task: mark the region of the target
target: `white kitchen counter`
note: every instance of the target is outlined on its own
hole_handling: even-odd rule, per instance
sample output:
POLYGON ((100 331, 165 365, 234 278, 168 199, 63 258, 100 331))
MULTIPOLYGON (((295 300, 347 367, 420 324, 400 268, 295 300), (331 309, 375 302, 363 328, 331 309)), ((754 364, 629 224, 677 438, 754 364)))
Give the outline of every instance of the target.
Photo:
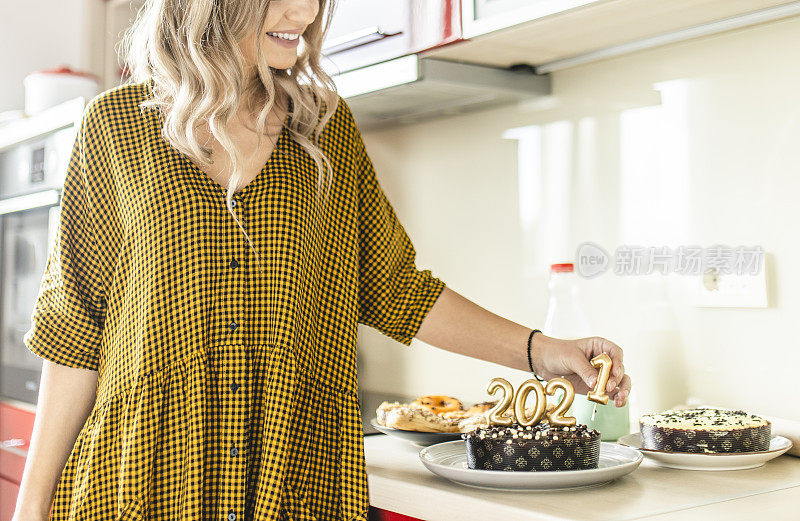
POLYGON ((775 521, 800 519, 800 458, 784 455, 757 469, 715 472, 705 471, 685 471, 660 467, 645 459, 636 471, 607 485, 563 491, 507 492, 485 490, 458 485, 433 474, 424 467, 418 456, 419 449, 407 442, 384 435, 364 436, 371 505, 428 521, 546 520, 617 521, 645 519, 655 521, 676 521, 704 519, 747 520, 759 519, 775 521))

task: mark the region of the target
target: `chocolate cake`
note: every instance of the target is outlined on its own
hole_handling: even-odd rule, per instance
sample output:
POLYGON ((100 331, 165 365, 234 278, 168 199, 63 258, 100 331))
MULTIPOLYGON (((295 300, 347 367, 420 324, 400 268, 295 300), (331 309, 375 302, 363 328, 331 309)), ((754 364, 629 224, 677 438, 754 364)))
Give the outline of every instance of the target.
POLYGON ((550 471, 579 470, 597 468, 599 459, 600 441, 600 433, 581 424, 571 427, 551 427, 546 421, 533 426, 522 426, 516 423, 509 426, 496 425, 481 426, 470 432, 461 434, 466 443, 468 467, 472 469, 514 471, 550 471))
POLYGON ((771 435, 771 425, 769 421, 743 411, 711 408, 697 408, 685 410, 668 410, 660 413, 641 416, 639 421, 642 440, 642 448, 662 451, 696 453, 737 453, 769 450, 771 435))

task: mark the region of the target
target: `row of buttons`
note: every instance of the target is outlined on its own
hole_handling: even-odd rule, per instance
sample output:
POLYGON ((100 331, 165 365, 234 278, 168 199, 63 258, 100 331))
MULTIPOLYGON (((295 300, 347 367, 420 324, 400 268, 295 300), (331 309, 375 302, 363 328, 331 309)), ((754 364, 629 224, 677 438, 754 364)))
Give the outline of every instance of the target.
MULTIPOLYGON (((237 268, 241 265, 238 260, 235 258, 230 261, 229 266, 232 270, 237 268)), ((227 520, 230 521, 235 521, 237 517, 235 512, 232 508, 228 513, 227 520)), ((235 320, 230 320, 232 321, 228 324, 228 328, 233 332, 237 329, 238 325, 235 320)), ((239 451, 235 446, 231 447, 229 452, 232 457, 238 457, 239 451)), ((230 386, 231 392, 237 392, 240 386, 240 384, 236 382, 232 382, 230 386)), ((231 206, 235 208, 238 204, 236 199, 231 200, 231 206)))
MULTIPOLYGON (((231 457, 235 457, 239 455, 239 449, 232 445, 229 452, 231 457)), ((230 384, 229 388, 233 392, 237 392, 241 385, 235 381, 230 384)), ((235 521, 237 517, 233 509, 231 509, 227 517, 228 521, 235 521)))

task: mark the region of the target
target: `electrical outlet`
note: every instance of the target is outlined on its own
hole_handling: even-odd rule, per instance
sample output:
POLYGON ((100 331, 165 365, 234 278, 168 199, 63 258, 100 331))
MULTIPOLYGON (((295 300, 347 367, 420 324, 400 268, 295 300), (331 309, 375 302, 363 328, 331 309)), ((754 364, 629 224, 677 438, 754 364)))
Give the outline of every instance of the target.
POLYGON ((760 255, 757 268, 750 273, 741 274, 733 272, 727 273, 714 269, 707 269, 703 275, 690 277, 690 288, 695 305, 701 307, 730 307, 763 308, 768 307, 765 255, 760 255))

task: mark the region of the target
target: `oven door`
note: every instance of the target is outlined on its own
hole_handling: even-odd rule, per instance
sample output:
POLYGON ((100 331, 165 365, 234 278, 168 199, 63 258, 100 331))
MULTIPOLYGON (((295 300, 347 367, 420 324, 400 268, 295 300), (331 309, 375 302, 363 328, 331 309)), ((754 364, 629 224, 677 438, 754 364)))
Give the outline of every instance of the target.
POLYGON ((22 339, 31 326, 31 318, 49 253, 54 241, 60 214, 60 190, 50 189, 0 200, 0 227, 2 231, 0 261, 0 395, 36 404, 42 364, 42 360, 28 350, 22 339))

